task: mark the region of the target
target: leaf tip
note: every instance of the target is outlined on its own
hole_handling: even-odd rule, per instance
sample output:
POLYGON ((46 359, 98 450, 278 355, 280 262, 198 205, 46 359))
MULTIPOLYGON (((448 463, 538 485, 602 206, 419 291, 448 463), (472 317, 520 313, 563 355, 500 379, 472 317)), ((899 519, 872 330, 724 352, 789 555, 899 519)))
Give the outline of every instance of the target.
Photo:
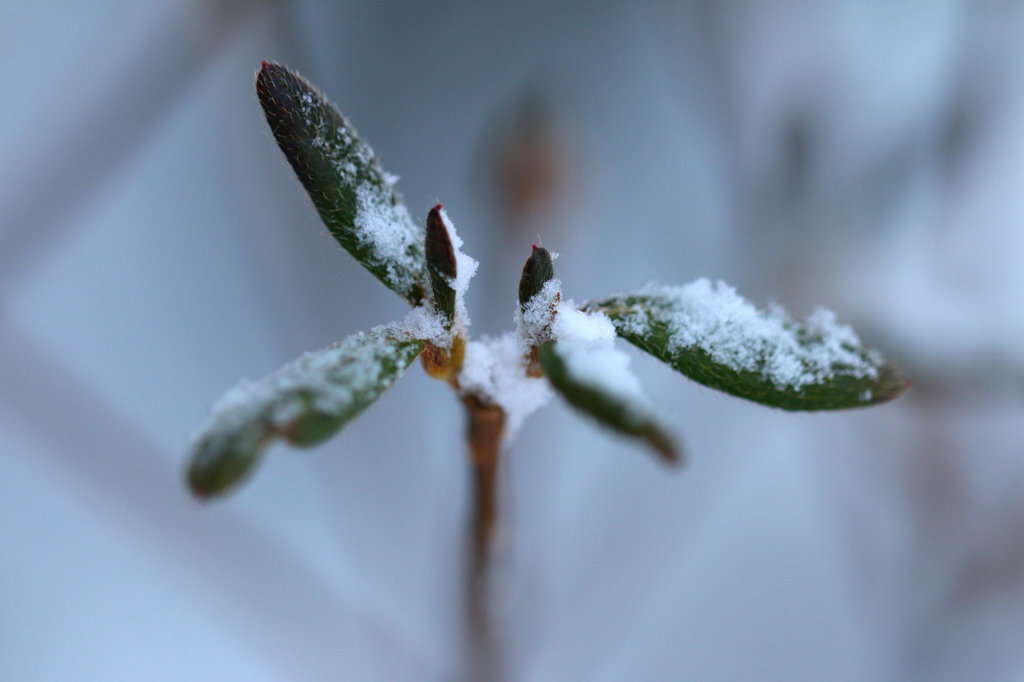
POLYGON ((261 63, 256 75, 257 84, 258 88, 266 88, 268 78, 271 78, 273 69, 281 69, 281 66, 273 62, 269 62, 264 60, 261 63))
POLYGON ((656 439, 648 439, 649 445, 654 449, 662 463, 671 468, 678 469, 685 467, 687 462, 684 452, 677 442, 666 437, 656 439))
POLYGON ((914 386, 913 380, 908 376, 904 374, 898 369, 893 369, 894 379, 894 385, 882 402, 888 402, 901 396, 908 391, 914 386))
POLYGON ((206 500, 224 496, 249 478, 259 466, 266 448, 274 435, 260 423, 232 434, 210 434, 199 440, 192 451, 185 477, 188 488, 195 498, 206 500))
POLYGON ((208 473, 193 462, 188 468, 185 474, 186 483, 189 491, 193 499, 204 503, 210 501, 227 490, 207 474, 208 473))

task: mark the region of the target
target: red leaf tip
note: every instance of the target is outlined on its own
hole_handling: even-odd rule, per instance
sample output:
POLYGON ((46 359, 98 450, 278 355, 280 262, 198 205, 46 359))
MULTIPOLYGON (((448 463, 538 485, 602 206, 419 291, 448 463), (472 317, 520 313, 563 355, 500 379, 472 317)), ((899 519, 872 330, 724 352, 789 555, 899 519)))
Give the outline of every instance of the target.
POLYGON ((431 210, 431 211, 436 212, 443 210, 443 206, 441 203, 437 203, 431 210))
POLYGON ((262 69, 266 69, 269 65, 267 61, 262 61, 261 66, 262 69))

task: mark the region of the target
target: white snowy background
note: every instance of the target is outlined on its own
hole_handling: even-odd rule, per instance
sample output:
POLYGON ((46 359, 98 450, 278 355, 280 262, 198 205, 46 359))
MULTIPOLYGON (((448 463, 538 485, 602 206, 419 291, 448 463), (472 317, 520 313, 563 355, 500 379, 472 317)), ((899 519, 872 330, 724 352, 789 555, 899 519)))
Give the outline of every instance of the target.
POLYGON ((226 501, 202 505, 189 498, 181 481, 188 439, 215 399, 241 377, 258 378, 302 352, 403 315, 404 305, 334 245, 272 141, 253 93, 253 72, 263 58, 287 63, 321 86, 374 145, 418 220, 441 199, 481 268, 468 298, 477 334, 510 327, 519 269, 538 237, 554 251, 566 295, 580 300, 654 281, 680 284, 702 276, 725 279, 758 304, 773 298, 800 316, 824 304, 911 371, 916 389, 893 404, 851 413, 799 415, 758 407, 705 389, 634 353, 633 366, 684 437, 692 464, 678 473, 557 405, 533 416, 508 457, 504 505, 509 543, 500 558, 498 608, 513 680, 921 680, 1024 681, 1024 6, 1017 2, 475 2, 50 1, 0 4, 0 647, 0 680, 450 680, 460 672, 459 575, 467 499, 460 409, 450 392, 414 367, 395 388, 330 444, 310 453, 275 448, 253 481, 226 501), (527 135, 519 110, 537 99, 561 192, 524 216, 502 209, 492 171, 527 135))

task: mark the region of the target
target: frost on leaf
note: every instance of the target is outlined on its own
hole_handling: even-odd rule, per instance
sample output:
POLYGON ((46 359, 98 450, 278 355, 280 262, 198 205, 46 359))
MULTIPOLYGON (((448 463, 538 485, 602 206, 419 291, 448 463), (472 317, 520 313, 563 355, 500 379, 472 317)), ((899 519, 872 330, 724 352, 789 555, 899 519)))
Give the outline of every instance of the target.
POLYGON ((643 439, 666 462, 680 461, 680 451, 674 437, 659 423, 653 406, 629 367, 629 357, 615 348, 616 329, 609 317, 599 311, 580 311, 572 300, 558 301, 550 328, 550 340, 545 342, 539 350, 539 360, 545 375, 554 389, 574 407, 601 423, 623 434, 643 439))
POLYGON ((629 357, 614 348, 611 343, 596 343, 576 340, 548 341, 541 347, 539 356, 546 375, 554 389, 576 408, 602 424, 622 434, 641 438, 666 462, 677 462, 680 458, 680 452, 675 440, 654 416, 654 409, 635 376, 628 368, 629 357))
POLYGON ((803 322, 791 319, 778 307, 758 310, 726 284, 702 279, 681 287, 648 286, 638 291, 588 303, 585 309, 607 313, 619 335, 694 380, 719 390, 763 404, 790 410, 824 410, 866 406, 893 399, 910 384, 894 366, 885 362, 877 351, 865 349, 851 327, 838 323, 833 313, 819 309, 803 322))
POLYGON ((384 327, 351 336, 344 341, 315 352, 309 352, 258 382, 243 382, 223 396, 212 408, 210 418, 195 438, 188 474, 189 483, 194 493, 201 496, 221 494, 245 478, 254 469, 267 445, 277 437, 297 446, 313 446, 327 439, 387 390, 422 350, 422 342, 384 327))
POLYGON ((336 108, 308 82, 280 65, 265 62, 257 75, 256 90, 267 120, 278 144, 307 191, 326 226, 343 247, 387 286, 416 306, 426 294, 423 279, 424 253, 422 232, 416 228, 399 196, 393 188, 396 178, 384 172, 373 152, 336 108))

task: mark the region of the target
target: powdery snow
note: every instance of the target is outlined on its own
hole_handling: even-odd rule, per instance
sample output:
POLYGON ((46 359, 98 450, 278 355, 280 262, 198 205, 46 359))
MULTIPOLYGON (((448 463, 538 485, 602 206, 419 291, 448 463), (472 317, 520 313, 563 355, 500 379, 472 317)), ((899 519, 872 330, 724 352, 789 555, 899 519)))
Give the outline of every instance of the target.
POLYGON ((356 240, 370 252, 372 265, 385 266, 389 283, 403 292, 412 288, 422 269, 422 230, 417 229, 404 205, 393 189, 398 177, 383 172, 371 147, 354 134, 348 121, 343 118, 344 125, 335 127, 322 108, 331 106, 322 95, 315 97, 309 93, 302 93, 299 112, 308 126, 315 134, 311 143, 313 147, 322 151, 345 184, 356 187, 354 233, 356 240))
POLYGON ((394 202, 377 189, 364 183, 359 185, 356 194, 356 212, 354 222, 354 234, 361 245, 369 249, 375 263, 386 266, 389 281, 403 291, 411 287, 416 277, 412 274, 419 272, 423 266, 419 256, 412 255, 422 252, 422 233, 415 226, 403 202, 394 202))
POLYGON ((631 410, 633 417, 638 419, 646 417, 653 407, 636 377, 629 368, 630 357, 614 346, 616 332, 611 320, 602 312, 586 312, 579 310, 571 300, 560 304, 552 329, 554 337, 557 341, 556 350, 574 380, 618 399, 626 410, 631 410))
POLYGON ((561 299, 561 282, 556 278, 552 278, 522 308, 517 305, 515 317, 516 327, 525 343, 537 345, 551 339, 571 339, 587 341, 611 340, 616 337, 614 325, 604 313, 580 311, 574 301, 561 299))
POLYGON ((553 339, 557 341, 560 353, 577 379, 613 394, 641 409, 650 406, 637 381, 628 368, 629 357, 614 348, 615 330, 607 316, 599 312, 583 312, 577 309, 573 301, 560 301, 560 282, 553 278, 522 309, 516 305, 516 332, 469 343, 459 381, 463 392, 477 395, 503 408, 508 416, 506 440, 512 438, 528 416, 548 402, 554 393, 545 378, 533 378, 525 374, 526 362, 531 346, 553 339))
POLYGON ((622 316, 618 322, 626 333, 646 335, 653 321, 666 323, 670 334, 669 350, 680 351, 695 347, 707 352, 713 360, 738 371, 760 372, 779 388, 796 388, 825 381, 838 374, 860 378, 877 378, 881 358, 874 352, 866 358, 859 352, 860 340, 849 326, 839 323, 832 311, 817 309, 802 327, 787 316, 780 306, 772 306, 766 311, 759 311, 727 284, 702 278, 688 285, 675 287, 649 285, 634 293, 615 297, 640 296, 655 299, 650 310, 639 308, 622 316))
POLYGON ((532 347, 551 339, 553 317, 556 309, 560 310, 560 281, 553 278, 523 307, 516 303, 514 317, 516 330, 497 337, 487 337, 469 342, 459 377, 460 391, 465 394, 475 395, 502 408, 507 416, 505 439, 506 443, 512 439, 527 417, 549 401, 553 393, 546 379, 526 375, 527 361, 532 347))
POLYGON ((557 314, 552 329, 554 337, 559 340, 588 342, 613 341, 616 337, 615 327, 610 319, 602 312, 587 312, 579 310, 573 301, 564 301, 558 305, 557 314))
POLYGON ((329 414, 339 414, 358 402, 364 402, 367 396, 374 397, 404 372, 403 352, 387 339, 412 340, 390 327, 378 327, 370 331, 357 334, 321 350, 308 352, 259 381, 244 380, 226 393, 212 407, 209 419, 194 437, 193 446, 202 438, 235 432, 261 421, 271 428, 283 428, 301 414, 308 402, 315 408, 329 414), (390 375, 381 364, 388 361, 389 365, 398 365, 398 371, 390 375))
POLYGON ((528 352, 530 346, 540 345, 551 338, 553 324, 555 313, 559 306, 561 283, 557 278, 551 278, 523 307, 516 302, 514 317, 517 332, 522 340, 528 352))
POLYGON ((459 384, 463 393, 477 395, 501 407, 507 414, 506 442, 512 438, 529 415, 547 403, 553 394, 546 379, 528 377, 525 373, 525 356, 521 339, 516 333, 508 332, 498 337, 487 337, 479 341, 471 341, 467 344, 464 362, 459 378, 459 384))
POLYGON ((453 332, 445 327, 446 321, 435 309, 430 300, 425 302, 409 311, 400 323, 392 323, 391 328, 397 333, 403 334, 411 338, 428 342, 438 347, 448 348, 452 344, 453 332))
POLYGON ((559 341, 555 347, 558 355, 566 365, 568 372, 576 382, 589 386, 618 399, 624 407, 633 411, 636 417, 645 416, 653 407, 651 402, 644 392, 639 381, 629 368, 630 357, 609 343, 592 343, 576 340, 574 341, 559 341))

